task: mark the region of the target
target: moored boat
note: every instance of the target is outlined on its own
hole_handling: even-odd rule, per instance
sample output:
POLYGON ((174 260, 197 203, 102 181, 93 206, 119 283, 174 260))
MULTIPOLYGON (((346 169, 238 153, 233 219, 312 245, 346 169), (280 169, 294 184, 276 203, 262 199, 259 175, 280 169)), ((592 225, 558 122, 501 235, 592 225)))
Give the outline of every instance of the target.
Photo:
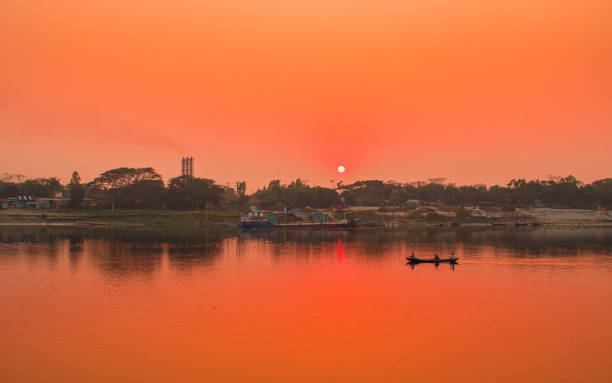
POLYGON ((238 227, 245 229, 254 229, 258 228, 267 229, 347 229, 359 227, 359 219, 339 219, 341 220, 330 219, 328 215, 324 215, 326 218, 319 220, 306 220, 303 213, 296 214, 294 210, 289 214, 293 217, 299 217, 299 219, 293 219, 287 222, 279 222, 279 214, 283 214, 288 215, 287 211, 283 213, 269 213, 264 210, 253 209, 246 215, 241 217, 238 227))
POLYGON ((303 222, 287 223, 275 223, 267 221, 242 221, 238 223, 238 227, 248 229, 257 228, 280 229, 323 229, 346 228, 355 228, 359 226, 359 221, 355 219, 349 220, 340 220, 332 222, 311 222, 307 221, 303 222))

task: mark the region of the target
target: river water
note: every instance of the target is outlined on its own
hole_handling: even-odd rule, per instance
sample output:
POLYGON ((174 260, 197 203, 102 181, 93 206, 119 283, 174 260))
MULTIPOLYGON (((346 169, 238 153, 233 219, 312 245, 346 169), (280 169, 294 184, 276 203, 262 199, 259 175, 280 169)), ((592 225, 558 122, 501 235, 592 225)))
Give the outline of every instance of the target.
POLYGON ((155 233, 144 232, 0 231, 0 382, 341 382, 612 382, 612 229, 567 229, 526 229, 389 232, 360 230, 355 232, 155 233), (461 259, 458 266, 423 264, 410 268, 403 259, 413 251, 419 256, 445 255, 453 249, 461 259))

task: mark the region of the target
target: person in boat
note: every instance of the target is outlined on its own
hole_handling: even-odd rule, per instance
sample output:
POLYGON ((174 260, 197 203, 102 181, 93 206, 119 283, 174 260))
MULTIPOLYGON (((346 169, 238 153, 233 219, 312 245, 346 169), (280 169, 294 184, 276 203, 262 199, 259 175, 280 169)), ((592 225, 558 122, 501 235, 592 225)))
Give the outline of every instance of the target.
POLYGON ((456 258, 455 253, 453 250, 450 254, 450 261, 452 262, 456 261, 456 258))
POLYGON ((433 259, 435 263, 438 263, 440 259, 438 255, 439 254, 435 254, 434 259, 433 259))
POLYGON ((413 251, 410 257, 411 262, 412 261, 416 260, 416 258, 414 253, 413 251))

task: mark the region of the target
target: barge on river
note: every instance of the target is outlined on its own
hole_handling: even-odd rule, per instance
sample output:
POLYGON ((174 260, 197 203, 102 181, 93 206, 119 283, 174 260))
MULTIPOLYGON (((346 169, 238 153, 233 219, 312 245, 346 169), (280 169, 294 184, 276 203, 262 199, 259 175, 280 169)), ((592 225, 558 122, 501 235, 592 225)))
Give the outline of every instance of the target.
POLYGON ((326 214, 316 213, 309 217, 297 210, 287 210, 281 213, 269 213, 264 210, 257 210, 253 209, 246 215, 241 217, 238 227, 246 229, 255 229, 259 228, 264 229, 347 229, 359 227, 359 219, 346 219, 336 220, 331 218, 326 214))

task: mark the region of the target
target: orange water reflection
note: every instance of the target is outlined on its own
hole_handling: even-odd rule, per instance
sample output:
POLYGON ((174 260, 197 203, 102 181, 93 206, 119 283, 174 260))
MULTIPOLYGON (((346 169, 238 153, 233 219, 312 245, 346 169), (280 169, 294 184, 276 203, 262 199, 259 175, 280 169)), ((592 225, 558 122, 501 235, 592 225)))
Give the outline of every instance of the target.
POLYGON ((610 381, 612 367, 607 361, 612 350, 612 283, 612 259, 609 246, 610 234, 604 233, 576 246, 547 236, 518 245, 484 236, 471 241, 446 239, 442 233, 432 238, 373 237, 347 234, 300 238, 254 234, 203 241, 135 242, 104 239, 59 237, 49 241, 17 241, 0 245, 0 382, 214 381, 319 381, 516 382, 610 381), (452 245, 462 260, 453 272, 449 266, 419 265, 412 271, 402 259, 414 249, 419 256, 442 251, 452 245))

